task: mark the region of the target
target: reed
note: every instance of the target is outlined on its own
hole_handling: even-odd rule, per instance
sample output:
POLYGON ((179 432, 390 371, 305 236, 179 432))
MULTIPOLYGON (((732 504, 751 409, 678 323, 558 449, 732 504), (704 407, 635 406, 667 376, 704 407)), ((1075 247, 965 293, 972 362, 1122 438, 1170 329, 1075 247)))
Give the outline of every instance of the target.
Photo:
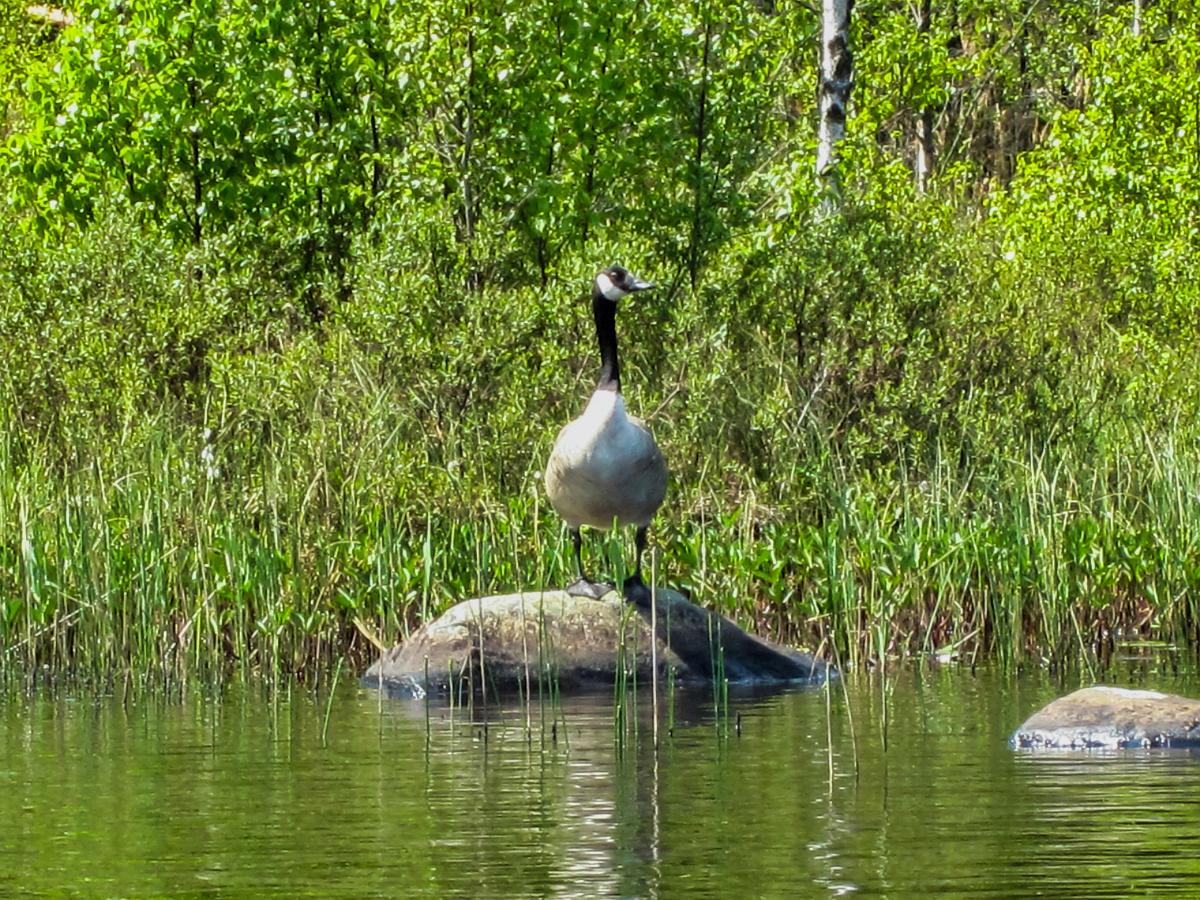
POLYGON ((326 706, 322 723, 321 738, 323 748, 328 746, 328 730, 332 709, 333 701, 339 681, 343 661, 339 659, 335 668, 327 699, 326 706))
MULTIPOLYGON (((548 586, 568 581, 571 563, 555 519, 525 494, 505 498, 498 485, 456 483, 416 504, 396 501, 398 487, 377 475, 400 448, 387 440, 384 421, 363 424, 366 436, 301 448, 290 437, 241 470, 203 429, 182 432, 164 417, 69 466, 35 443, 18 458, 0 449, 0 665, 6 674, 42 669, 96 684, 130 669, 159 681, 215 683, 236 674, 312 674, 344 657, 357 666, 372 652, 352 625, 354 617, 368 618, 378 633, 402 637, 414 624, 461 598, 514 587, 520 571, 535 571, 548 586)), ((781 639, 838 648, 845 665, 952 648, 960 655, 986 654, 1010 666, 1031 656, 1100 661, 1117 641, 1133 637, 1186 640, 1196 635, 1200 574, 1200 481, 1194 456, 1144 434, 1131 446, 1086 458, 1035 447, 972 472, 946 462, 961 451, 942 447, 929 469, 883 482, 829 468, 816 499, 746 497, 714 518, 706 511, 723 505, 707 485, 680 485, 657 533, 664 582, 689 586, 720 611, 781 639)), ((619 560, 621 535, 604 538, 619 560)))
MULTIPOLYGON (((629 664, 627 638, 627 627, 629 623, 629 617, 626 609, 619 619, 618 638, 614 671, 613 700, 614 716, 613 720, 614 740, 618 753, 623 752, 627 738, 629 718, 629 664)), ((636 708, 633 715, 636 719, 636 708)))
POLYGON ((670 666, 667 672, 667 732, 669 737, 673 737, 675 728, 676 675, 675 666, 670 666))
POLYGON ((651 550, 650 570, 651 576, 650 584, 651 604, 650 637, 651 686, 652 714, 652 733, 653 747, 657 751, 659 744, 659 678, 657 649, 659 637, 657 618, 658 603, 657 584, 657 551, 651 550))
MULTIPOLYGON (((248 331, 209 348, 204 375, 175 388, 147 373, 144 357, 122 358, 120 329, 97 336, 101 363, 114 353, 124 368, 92 390, 80 360, 47 361, 21 349, 41 307, 58 310, 60 282, 1 287, 7 340, 0 349, 0 679, 29 682, 38 672, 102 686, 135 672, 138 683, 217 686, 232 677, 315 679, 341 661, 360 669, 374 653, 354 622, 394 641, 463 597, 564 584, 573 577, 569 543, 541 496, 539 469, 557 424, 576 412, 593 368, 566 350, 586 343, 562 299, 590 270, 591 260, 564 262, 562 281, 521 295, 491 287, 473 293, 408 271, 394 287, 385 257, 364 260, 357 299, 316 332, 248 331)), ((627 355, 632 401, 648 415, 674 469, 671 491, 655 525, 659 577, 759 633, 835 655, 848 670, 889 658, 938 654, 1016 665, 1032 659, 1099 667, 1123 639, 1195 640, 1200 622, 1200 428, 1184 400, 1164 405, 1113 400, 1106 386, 1138 374, 1137 390, 1169 398, 1171 372, 1110 371, 1100 350, 1065 370, 1043 409, 1009 408, 1004 391, 935 368, 964 395, 933 413, 911 400, 922 384, 888 383, 901 397, 854 394, 843 371, 797 363, 792 311, 773 305, 784 269, 745 277, 744 318, 721 305, 738 280, 716 267, 708 285, 632 311, 630 322, 664 338, 632 343, 627 355)), ((589 552, 617 577, 628 555, 629 534, 589 538, 589 552)), ((78 275, 101 296, 116 289, 100 262, 78 275)), ((555 673, 539 646, 539 694, 556 703, 555 673)), ((109 328, 106 310, 76 310, 95 329, 109 328)), ((157 309, 171 304, 156 295, 124 298, 157 309)), ((192 268, 179 264, 179 291, 192 291, 192 268)), ((1029 300, 1037 279, 1008 289, 1029 300)), ((473 673, 450 673, 455 691, 473 673)))

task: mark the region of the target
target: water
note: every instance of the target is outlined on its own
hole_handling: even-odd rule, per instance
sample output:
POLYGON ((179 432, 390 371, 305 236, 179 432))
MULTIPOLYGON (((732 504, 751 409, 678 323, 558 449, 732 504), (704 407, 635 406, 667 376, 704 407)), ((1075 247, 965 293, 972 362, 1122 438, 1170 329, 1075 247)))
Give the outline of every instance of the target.
MULTIPOLYGON (((327 698, 296 689, 272 699, 256 689, 172 702, 47 698, 8 699, 0 708, 0 896, 626 896, 1029 895, 1072 896, 1195 895, 1200 866, 1200 757, 1182 751, 1036 755, 1008 750, 1007 736, 1033 709, 1075 686, 947 669, 851 679, 842 690, 760 695, 732 692, 728 719, 715 719, 708 696, 683 696, 676 702, 674 734, 662 733, 655 753, 646 690, 622 746, 614 737, 611 694, 572 699, 562 712, 557 740, 535 720, 528 735, 521 708, 476 710, 473 725, 462 710, 432 708, 428 731, 422 703, 380 701, 373 692, 344 683, 334 696, 323 742, 327 698)), ((1114 682, 1200 695, 1198 679, 1132 669, 1114 682)))

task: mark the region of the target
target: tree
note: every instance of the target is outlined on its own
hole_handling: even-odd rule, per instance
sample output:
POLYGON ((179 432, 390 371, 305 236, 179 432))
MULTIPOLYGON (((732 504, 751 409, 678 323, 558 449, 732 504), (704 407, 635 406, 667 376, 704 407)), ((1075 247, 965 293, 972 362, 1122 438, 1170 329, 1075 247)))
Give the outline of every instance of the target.
POLYGON ((847 114, 853 79, 853 60, 849 45, 849 24, 853 0, 822 0, 822 24, 819 101, 819 123, 816 168, 818 176, 828 188, 835 188, 836 146, 844 137, 847 114))

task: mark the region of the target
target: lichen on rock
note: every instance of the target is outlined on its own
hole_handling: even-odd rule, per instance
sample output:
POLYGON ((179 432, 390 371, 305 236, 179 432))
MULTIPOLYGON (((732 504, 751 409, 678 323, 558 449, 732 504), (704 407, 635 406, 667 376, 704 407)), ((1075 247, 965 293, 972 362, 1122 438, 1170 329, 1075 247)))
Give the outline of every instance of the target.
POLYGON ((472 599, 461 602, 415 632, 406 642, 386 652, 363 676, 363 684, 414 697, 467 690, 508 693, 551 679, 558 690, 611 685, 622 663, 641 678, 650 679, 654 659, 663 672, 670 666, 681 681, 711 679, 718 667, 730 681, 766 683, 819 681, 827 675, 826 665, 810 656, 748 634, 726 618, 695 605, 674 590, 659 588, 656 593, 656 645, 652 653, 651 613, 648 602, 644 607, 625 602, 613 591, 600 600, 570 596, 561 591, 529 592, 472 599))

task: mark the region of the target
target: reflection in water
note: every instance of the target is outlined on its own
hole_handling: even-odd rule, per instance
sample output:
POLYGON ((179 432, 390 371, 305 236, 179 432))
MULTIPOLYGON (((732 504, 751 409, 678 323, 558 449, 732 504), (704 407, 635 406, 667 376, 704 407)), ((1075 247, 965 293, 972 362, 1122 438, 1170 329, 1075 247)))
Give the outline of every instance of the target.
MULTIPOLYGON (((1200 862, 1200 756, 1185 752, 1032 755, 1008 750, 1007 735, 1033 709, 1074 686, 939 670, 895 675, 888 687, 888 750, 883 751, 880 683, 864 677, 824 691, 730 695, 730 720, 717 715, 706 690, 674 698, 675 729, 654 746, 651 704, 642 695, 622 740, 614 731, 611 694, 575 697, 560 710, 498 706, 463 710, 389 701, 348 687, 334 701, 326 746, 321 737, 326 699, 297 691, 270 699, 252 691, 180 703, 34 698, 0 706, 0 895, 443 896, 793 896, 965 894, 1125 896, 1132 893, 1193 895, 1200 862)), ((1200 696, 1200 682, 1181 680, 1154 686, 1200 696)))
POLYGON ((1194 877, 1200 873, 1200 771, 1200 756, 1191 750, 1124 753, 1017 755, 1016 766, 1028 786, 1030 805, 1041 813, 1028 825, 1030 862, 1056 882, 1070 882, 1086 877, 1096 884, 1095 896, 1127 896, 1132 893, 1156 894, 1172 890, 1185 892, 1184 875, 1193 880, 1191 894, 1196 892, 1194 877))
MULTIPOLYGON (((615 858, 618 852, 617 825, 617 804, 612 790, 613 774, 607 751, 611 750, 612 739, 611 730, 605 742, 603 728, 579 730, 573 740, 565 769, 566 784, 557 827, 561 829, 564 849, 559 864, 552 873, 552 881, 557 887, 556 894, 571 894, 576 886, 586 884, 597 892, 607 894, 616 893, 618 867, 615 858)), ((587 709, 590 723, 599 726, 599 710, 587 709)))

